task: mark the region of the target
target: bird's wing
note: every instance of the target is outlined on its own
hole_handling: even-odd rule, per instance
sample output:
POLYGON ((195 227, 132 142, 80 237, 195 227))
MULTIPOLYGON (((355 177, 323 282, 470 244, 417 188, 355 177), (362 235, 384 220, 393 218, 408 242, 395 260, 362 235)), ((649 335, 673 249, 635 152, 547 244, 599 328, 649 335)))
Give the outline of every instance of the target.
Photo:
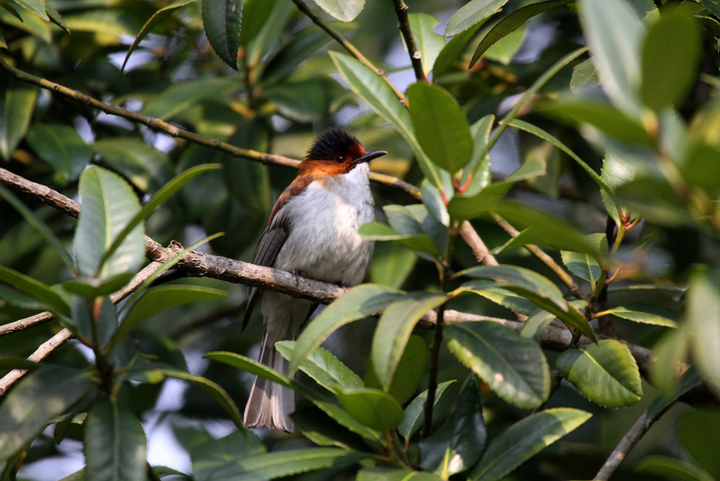
MULTIPOLYGON (((262 234, 255 252, 252 263, 260 266, 273 267, 278 254, 290 234, 291 223, 285 207, 292 198, 301 193, 313 180, 306 177, 298 177, 290 184, 279 198, 274 207, 268 224, 262 234)), ((241 330, 245 330, 255 304, 259 298, 259 289, 251 286, 248 290, 248 299, 241 330)))

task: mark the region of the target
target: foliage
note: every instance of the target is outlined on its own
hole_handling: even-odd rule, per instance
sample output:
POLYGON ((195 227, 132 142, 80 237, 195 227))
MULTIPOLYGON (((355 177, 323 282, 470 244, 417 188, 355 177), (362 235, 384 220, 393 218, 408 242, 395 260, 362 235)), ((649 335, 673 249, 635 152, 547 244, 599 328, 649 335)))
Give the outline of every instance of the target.
MULTIPOLYGON (((720 396, 720 203, 719 78, 720 3, 715 0, 491 0, 411 2, 409 16, 401 0, 123 0, 0 0, 0 153, 2 167, 82 202, 78 221, 26 194, 0 187, 0 326, 49 310, 54 319, 20 332, 0 331, 0 385, 27 368, 21 380, 0 397, 0 479, 142 480, 146 479, 243 480, 293 476, 299 479, 589 479, 644 408, 652 423, 700 381, 715 404, 720 396), (377 244, 368 283, 354 287, 310 321, 297 340, 276 346, 290 364, 289 376, 255 362, 251 351, 259 339, 260 319, 241 335, 239 322, 245 302, 243 287, 203 277, 154 287, 154 281, 198 245, 218 256, 249 259, 275 199, 294 175, 263 152, 300 158, 315 132, 340 123, 369 146, 391 152, 372 167, 413 185, 400 190, 385 182, 375 190, 377 221, 361 227, 360 233, 377 244), (281 383, 302 395, 293 418, 299 435, 245 431, 238 407, 247 397, 248 372, 281 383), (190 463, 162 467, 151 425, 171 427, 190 463), (163 262, 146 263, 146 235, 166 245, 173 238, 190 245, 163 262), (76 339, 38 363, 25 358, 62 328, 76 339), (49 477, 36 467, 73 453, 84 458, 84 469, 49 477), (79 92, 125 110, 108 116, 79 92), (466 234, 474 228, 492 251, 486 256, 466 234), (414 36, 414 46, 397 35, 397 22, 414 36), (230 157, 224 143, 243 149, 230 157), (189 382, 178 397, 177 381, 189 382)), ((618 479, 712 479, 720 476, 717 456, 718 410, 682 407, 667 416, 679 426, 676 443, 657 442, 654 430, 617 474, 618 479)))

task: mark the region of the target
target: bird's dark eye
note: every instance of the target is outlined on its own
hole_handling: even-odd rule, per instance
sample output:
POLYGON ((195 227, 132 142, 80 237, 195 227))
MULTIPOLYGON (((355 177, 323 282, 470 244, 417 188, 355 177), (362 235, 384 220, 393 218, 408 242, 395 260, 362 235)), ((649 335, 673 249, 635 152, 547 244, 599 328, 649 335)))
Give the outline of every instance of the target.
POLYGON ((338 162, 344 162, 345 158, 345 156, 343 155, 339 155, 339 157, 338 155, 336 159, 337 161, 338 162))

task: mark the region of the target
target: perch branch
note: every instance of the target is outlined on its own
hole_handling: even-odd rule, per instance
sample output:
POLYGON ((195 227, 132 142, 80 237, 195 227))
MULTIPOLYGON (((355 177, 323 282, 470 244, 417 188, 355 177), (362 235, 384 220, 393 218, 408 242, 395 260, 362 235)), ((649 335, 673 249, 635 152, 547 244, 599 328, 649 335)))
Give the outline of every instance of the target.
POLYGON ((410 27, 408 13, 408 7, 403 0, 393 0, 398 20, 398 28, 402 35, 405 42, 416 79, 421 82, 427 82, 422 63, 422 58, 421 53, 417 47, 410 27))

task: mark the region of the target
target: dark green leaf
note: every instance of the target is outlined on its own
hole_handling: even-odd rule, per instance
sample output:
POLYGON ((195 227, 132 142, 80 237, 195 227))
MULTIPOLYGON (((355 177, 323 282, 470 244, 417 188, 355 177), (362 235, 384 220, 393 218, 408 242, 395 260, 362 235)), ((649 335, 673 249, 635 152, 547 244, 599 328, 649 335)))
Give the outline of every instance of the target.
POLYGON ((642 396, 642 384, 636 361, 626 346, 618 341, 607 339, 582 349, 571 349, 562 353, 557 360, 557 366, 558 372, 590 400, 603 406, 612 407, 624 407, 634 404, 639 401, 642 396))
MULTIPOLYGON (((0 89, 0 112, 4 113, 0 117, 0 154, 4 160, 9 160, 16 147, 26 134, 35 106, 39 88, 26 84, 11 82, 6 89, 0 89)), ((42 0, 32 0, 33 2, 42 0)))
POLYGON ((404 418, 404 413, 402 407, 389 395, 377 389, 365 388, 346 388, 341 390, 336 394, 344 408, 357 420, 369 427, 387 433, 392 429, 397 427, 404 418))
MULTIPOLYGON (((198 481, 217 481, 216 472, 235 462, 248 456, 261 454, 267 452, 259 438, 251 432, 238 430, 218 439, 214 439, 203 431, 198 432, 202 437, 203 433, 206 438, 197 442, 189 448, 193 470, 193 480, 198 481)), ((180 432, 176 427, 176 436, 180 439, 188 439, 186 432, 180 432)), ((184 443, 184 447, 188 446, 184 443)))
POLYGON ((439 252, 438 248, 431 238, 424 234, 401 234, 389 226, 378 222, 371 222, 362 225, 357 231, 365 240, 380 241, 396 241, 406 247, 415 251, 424 252, 434 256, 439 256, 439 252))
POLYGON ((82 202, 82 208, 74 241, 74 245, 79 273, 84 276, 105 279, 124 272, 136 272, 143 262, 145 251, 145 242, 143 229, 141 225, 133 229, 116 250, 103 264, 102 260, 115 239, 140 210, 140 205, 134 193, 128 184, 116 174, 94 165, 85 171, 80 180, 79 192, 82 202))
POLYGON ((370 267, 370 280, 372 283, 385 285, 396 288, 400 288, 412 271, 417 261, 417 257, 413 251, 395 242, 383 242, 381 243, 376 243, 370 267))
POLYGON ((720 461, 716 455, 715 447, 720 445, 720 412, 716 409, 705 409, 701 410, 693 410, 685 412, 679 422, 679 433, 683 449, 693 461, 706 471, 715 479, 720 478, 720 461))
POLYGON ((549 312, 541 310, 537 313, 529 317, 525 322, 521 331, 520 335, 525 338, 535 340, 535 342, 540 343, 542 339, 545 330, 555 318, 555 315, 549 312))
POLYGON ((611 314, 618 317, 641 323, 674 328, 678 326, 675 320, 677 317, 677 312, 671 310, 660 305, 643 303, 631 303, 626 306, 620 306, 604 311, 604 314, 611 314))
POLYGON ((445 37, 451 37, 456 35, 485 20, 489 17, 496 13, 506 4, 508 0, 471 0, 452 15, 448 22, 445 32, 445 37))
POLYGON ((49 18, 46 12, 46 0, 13 0, 18 4, 29 11, 43 19, 45 21, 49 21, 49 18))
POLYGON ((35 369, 39 368, 42 364, 24 358, 14 357, 0 357, 0 370, 11 369, 35 369))
POLYGON ((473 151, 473 142, 467 120, 453 96, 443 88, 425 83, 419 82, 410 86, 407 93, 409 104, 410 113, 416 137, 423 150, 433 162, 451 173, 458 171, 470 161, 473 151))
POLYGON ((33 440, 42 432, 50 421, 64 412, 78 401, 93 385, 88 375, 75 369, 57 366, 45 366, 28 375, 6 396, 0 408, 0 461, 9 459, 33 440))
POLYGON ((90 277, 71 278, 64 281, 62 285, 64 290, 70 293, 79 295, 87 299, 92 299, 96 297, 105 296, 109 295, 119 290, 127 284, 135 275, 131 272, 124 272, 106 279, 88 278, 90 277))
POLYGON ((79 135, 75 128, 60 124, 46 124, 34 123, 27 132, 27 141, 37 154, 55 170, 61 173, 67 181, 73 181, 78 178, 91 158, 92 150, 79 135))
POLYGON ((70 314, 69 305, 54 291, 48 286, 32 278, 4 266, 0 266, 0 282, 6 283, 27 294, 47 305, 49 309, 61 314, 70 314))
POLYGON ((556 408, 546 410, 527 417, 513 425, 494 439, 489 445, 478 465, 468 479, 475 481, 495 481, 502 478, 522 463, 544 448, 580 426, 593 415, 580 410, 567 408, 556 408))
POLYGON ((408 17, 410 29, 413 35, 413 39, 417 48, 421 55, 423 70, 426 76, 431 71, 440 51, 445 47, 446 43, 444 38, 440 35, 434 32, 434 28, 440 21, 431 15, 423 13, 410 13, 408 17))
POLYGON ((464 471, 468 469, 477 462, 485 446, 486 432, 479 389, 475 377, 471 374, 464 383, 458 396, 456 407, 446 422, 431 436, 420 442, 420 448, 422 456, 422 466, 426 469, 436 471, 443 479, 447 479, 450 475, 464 471))
POLYGON ((425 373, 425 367, 427 363, 428 348, 423 338, 414 335, 409 337, 408 341, 397 364, 396 370, 389 386, 383 387, 378 379, 373 365, 371 361, 366 374, 366 385, 369 387, 382 389, 393 397, 398 403, 403 404, 415 394, 425 373))
MULTIPOLYGON (((162 119, 168 119, 199 102, 204 99, 215 97, 221 97, 223 93, 232 88, 237 86, 237 80, 231 78, 219 77, 214 78, 191 81, 173 85, 164 90, 144 106, 143 113, 151 117, 162 119)), ((222 4, 226 0, 220 0, 222 4)))
POLYGON ((464 364, 470 368, 490 386, 505 401, 522 408, 533 408, 542 404, 548 398, 550 387, 550 375, 546 359, 538 344, 532 340, 522 338, 510 329, 495 323, 482 321, 469 323, 456 323, 448 325, 445 330, 449 350, 464 364))
POLYGON ((649 28, 642 50, 642 99, 645 104, 657 112, 667 107, 675 105, 683 99, 695 83, 697 70, 701 52, 701 37, 699 28, 694 19, 688 15, 677 13, 664 16, 649 28))
POLYGON ((450 218, 441 192, 429 181, 425 180, 422 185, 421 192, 421 196, 423 204, 427 209, 428 213, 441 224, 447 227, 450 225, 450 218))
POLYGON ((85 299, 78 296, 73 296, 72 301, 72 317, 63 319, 66 325, 84 342, 90 344, 90 347, 97 345, 101 348, 105 347, 114 333, 117 326, 117 315, 115 307, 111 300, 107 297, 94 299, 85 299))
POLYGON ((562 251, 561 253, 562 261, 569 270, 578 277, 589 282, 594 287, 601 273, 601 269, 596 260, 586 253, 581 253, 569 251, 562 251))
POLYGON ((218 351, 206 353, 203 357, 212 360, 220 362, 269 380, 275 382, 284 386, 292 388, 292 383, 288 377, 258 362, 241 355, 235 353, 218 351))
POLYGON ((166 154, 149 145, 139 138, 119 136, 121 137, 110 137, 96 140, 92 145, 93 152, 99 155, 103 163, 108 165, 110 169, 119 173, 136 187, 141 192, 152 192, 158 190, 165 182, 169 181, 173 173, 166 154))
POLYGON ((488 31, 482 39, 475 52, 470 63, 470 66, 474 65, 490 47, 494 45, 500 40, 526 23, 531 18, 539 14, 551 9, 566 5, 575 0, 554 0, 536 3, 519 8, 512 12, 497 23, 488 31))
POLYGON ((146 455, 147 451, 146 442, 146 437, 140 422, 128 408, 113 401, 103 400, 94 405, 90 410, 84 424, 84 450, 87 463, 86 472, 86 478, 98 481, 146 481, 146 455))
POLYGON ((580 0, 578 4, 581 24, 595 64, 604 79, 601 85, 608 96, 616 107, 634 116, 639 116, 640 106, 638 91, 641 79, 641 58, 640 53, 644 30, 643 26, 635 11, 624 0, 580 0))
MULTIPOLYGON (((306 373, 319 384, 334 393, 336 387, 347 388, 363 387, 364 384, 361 378, 336 358, 333 354, 322 348, 317 348, 300 364, 299 369, 306 373)), ((286 359, 291 360, 296 343, 296 341, 282 341, 275 344, 276 348, 286 359)))
POLYGON ((443 74, 458 62, 459 58, 467 47, 467 45, 477 31, 482 26, 482 22, 453 37, 440 52, 437 57, 433 66, 433 78, 437 79, 441 75, 443 74))
POLYGON ((715 479, 708 473, 697 466, 689 462, 665 456, 654 455, 646 457, 637 464, 635 470, 640 473, 666 478, 683 481, 712 481, 715 479))
POLYGON ((365 284, 353 288, 322 311, 316 318, 311 321, 298 338, 290 365, 289 372, 291 376, 300 365, 330 334, 343 325, 376 314, 384 309, 392 302, 401 296, 403 292, 388 287, 370 284, 365 284))
POLYGON ((218 56, 230 67, 237 70, 237 57, 240 44, 240 36, 242 20, 242 0, 204 0, 202 4, 202 14, 204 29, 209 42, 218 56))
POLYGON ((356 480, 359 481, 439 481, 442 479, 432 473, 411 470, 406 468, 397 468, 399 467, 389 468, 373 467, 371 468, 363 468, 358 472, 356 480))
MULTIPOLYGON (((426 389, 414 399, 405 409, 405 416, 402 422, 398 427, 398 432, 406 439, 410 438, 419 431, 422 425, 424 417, 424 405, 428 396, 428 391, 426 389)), ((436 406, 445 391, 455 380, 438 383, 433 405, 436 406)))

